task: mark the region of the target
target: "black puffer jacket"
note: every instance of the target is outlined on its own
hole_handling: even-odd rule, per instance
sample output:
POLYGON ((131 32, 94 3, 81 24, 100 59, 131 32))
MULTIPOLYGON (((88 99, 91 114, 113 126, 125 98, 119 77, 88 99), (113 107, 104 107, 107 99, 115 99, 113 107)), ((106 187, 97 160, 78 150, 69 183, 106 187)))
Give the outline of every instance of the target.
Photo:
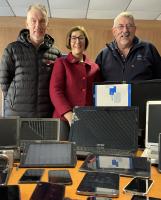
POLYGON ((27 29, 23 29, 20 33, 16 42, 10 43, 5 50, 1 60, 0 69, 0 82, 4 97, 4 106, 3 111, 5 116, 35 117, 51 117, 53 112, 53 107, 50 100, 49 93, 49 83, 52 70, 53 66, 53 61, 58 57, 62 55, 59 50, 52 47, 54 43, 54 39, 50 36, 46 34, 45 36, 44 43, 42 44, 36 49, 28 40, 29 31, 27 29))

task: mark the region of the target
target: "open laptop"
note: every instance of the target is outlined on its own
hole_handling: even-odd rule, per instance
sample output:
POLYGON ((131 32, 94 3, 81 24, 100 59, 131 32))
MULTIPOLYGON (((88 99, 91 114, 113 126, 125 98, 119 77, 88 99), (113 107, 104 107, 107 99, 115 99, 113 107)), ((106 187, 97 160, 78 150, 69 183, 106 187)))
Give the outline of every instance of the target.
POLYGON ((21 148, 22 147, 27 143, 32 141, 39 140, 59 141, 60 135, 60 120, 56 118, 20 118, 20 135, 19 140, 21 148))
POLYGON ((69 140, 76 143, 76 151, 78 158, 84 158, 90 153, 102 154, 109 155, 107 154, 118 155, 134 155, 137 150, 138 144, 138 111, 137 107, 96 107, 92 106, 90 107, 75 107, 73 113, 74 111, 73 120, 71 126, 69 137, 69 140))
POLYGON ((158 147, 159 133, 161 133, 161 101, 147 101, 146 108, 146 124, 145 141, 145 148, 143 152, 142 156, 145 157, 151 158, 151 163, 153 164, 157 164, 158 162, 158 147))
POLYGON ((16 151, 18 147, 19 128, 19 117, 0 117, 0 185, 6 185, 11 172, 13 167, 14 153, 14 151, 16 151))
POLYGON ((130 106, 130 102, 132 106, 137 106, 139 109, 139 128, 140 130, 138 144, 140 148, 145 147, 145 134, 146 112, 146 103, 147 101, 156 100, 161 100, 161 88, 161 79, 154 79, 152 80, 140 80, 128 82, 128 84, 125 82, 119 82, 115 81, 115 82, 110 81, 106 82, 94 83, 94 101, 96 106, 122 106, 122 105, 126 106, 130 106))

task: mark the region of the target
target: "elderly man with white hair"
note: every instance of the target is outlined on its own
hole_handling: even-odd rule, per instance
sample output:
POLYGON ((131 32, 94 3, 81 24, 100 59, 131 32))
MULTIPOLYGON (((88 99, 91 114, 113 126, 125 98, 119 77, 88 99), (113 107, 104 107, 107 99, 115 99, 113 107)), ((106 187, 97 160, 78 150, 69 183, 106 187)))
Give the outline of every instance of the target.
POLYGON ((142 80, 161 79, 161 61, 160 56, 157 50, 153 44, 141 40, 135 36, 136 31, 136 27, 135 22, 133 15, 128 12, 122 12, 114 19, 114 23, 112 28, 112 32, 114 37, 114 41, 106 45, 106 47, 102 50, 101 50, 96 59, 96 62, 100 67, 102 75, 105 81, 124 81, 129 82, 131 81, 142 80))

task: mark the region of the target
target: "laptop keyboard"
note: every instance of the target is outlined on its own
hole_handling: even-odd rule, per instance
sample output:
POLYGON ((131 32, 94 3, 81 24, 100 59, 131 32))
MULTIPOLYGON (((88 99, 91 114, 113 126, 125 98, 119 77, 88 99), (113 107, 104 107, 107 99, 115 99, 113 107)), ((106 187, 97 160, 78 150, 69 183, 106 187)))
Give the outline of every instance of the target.
POLYGON ((129 156, 133 156, 134 154, 135 153, 130 151, 130 150, 114 149, 109 149, 102 147, 93 147, 89 146, 91 147, 87 146, 89 147, 85 146, 77 146, 76 148, 77 152, 76 150, 77 155, 88 155, 90 153, 102 155, 115 155, 119 156, 120 155, 129 156))

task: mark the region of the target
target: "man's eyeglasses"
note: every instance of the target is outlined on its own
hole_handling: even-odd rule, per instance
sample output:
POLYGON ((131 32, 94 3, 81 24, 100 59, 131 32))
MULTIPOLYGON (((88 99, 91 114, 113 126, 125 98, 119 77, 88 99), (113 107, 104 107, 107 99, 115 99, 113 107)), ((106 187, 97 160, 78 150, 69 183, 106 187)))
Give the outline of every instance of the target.
POLYGON ((129 30, 130 29, 134 28, 135 26, 136 25, 129 24, 123 25, 121 24, 115 27, 116 28, 119 30, 123 30, 125 28, 129 30))
POLYGON ((70 37, 71 41, 76 42, 77 39, 82 42, 83 40, 84 42, 85 38, 84 36, 75 37, 77 36, 72 36, 70 37))

